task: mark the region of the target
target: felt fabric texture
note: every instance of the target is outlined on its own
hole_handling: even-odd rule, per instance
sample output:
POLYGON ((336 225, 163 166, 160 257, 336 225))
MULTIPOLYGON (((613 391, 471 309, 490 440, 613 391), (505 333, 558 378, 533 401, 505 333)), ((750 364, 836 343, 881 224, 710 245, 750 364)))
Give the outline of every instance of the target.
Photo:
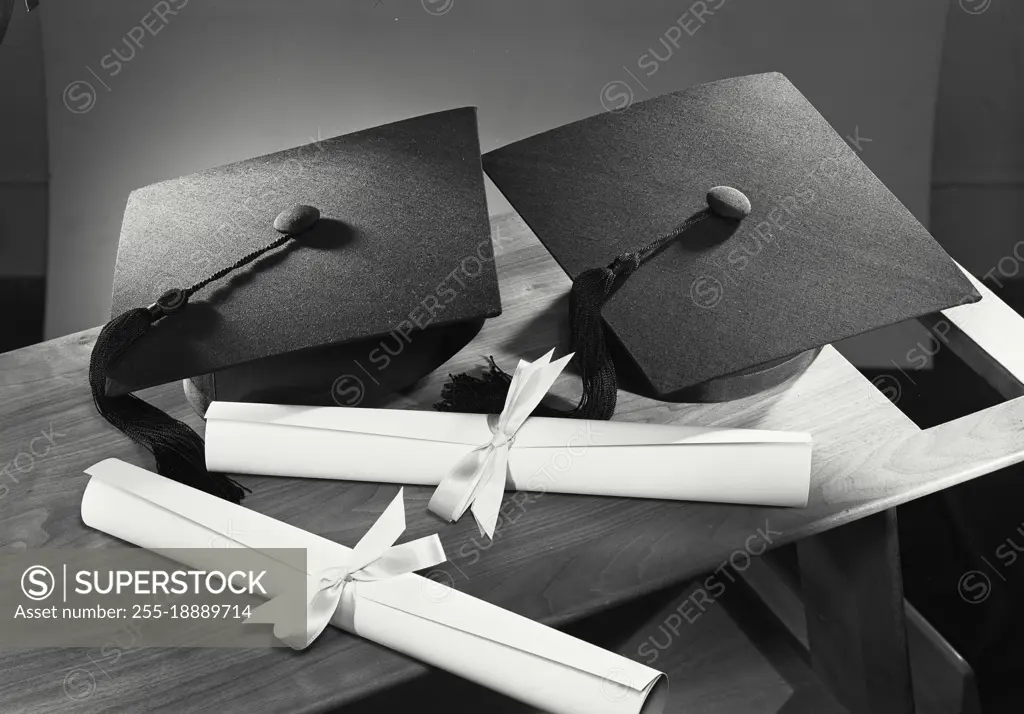
POLYGON ((603 309, 605 324, 620 349, 617 357, 643 376, 654 395, 666 398, 712 379, 789 356, 886 325, 980 299, 968 280, 919 222, 858 158, 855 152, 782 74, 768 73, 718 81, 634 104, 623 111, 600 114, 502 147, 483 156, 484 169, 570 277, 607 264, 620 253, 637 249, 705 207, 707 191, 719 185, 740 189, 752 202, 752 214, 738 222, 715 216, 678 237, 617 287, 603 309))
MULTIPOLYGON (((127 203, 115 269, 112 315, 150 304, 168 288, 190 286, 247 253, 279 238, 272 225, 279 213, 301 203, 319 208, 322 217, 312 229, 256 262, 196 292, 185 309, 156 323, 112 369, 109 391, 122 392, 214 372, 276 356, 363 341, 367 346, 353 350, 372 371, 372 351, 386 337, 397 338, 406 355, 415 354, 416 335, 478 322, 501 313, 480 160, 475 108, 462 108, 405 120, 134 190, 127 203)), ((437 346, 447 342, 432 335, 429 361, 402 369, 410 382, 437 367, 437 346)), ((301 370, 301 359, 292 359, 290 369, 301 370)), ((335 376, 350 370, 340 365, 335 376)))

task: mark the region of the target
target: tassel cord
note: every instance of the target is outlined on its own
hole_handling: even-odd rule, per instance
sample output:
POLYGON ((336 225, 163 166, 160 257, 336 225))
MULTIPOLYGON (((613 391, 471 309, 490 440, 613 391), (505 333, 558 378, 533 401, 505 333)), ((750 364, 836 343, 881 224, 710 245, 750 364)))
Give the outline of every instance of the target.
MULTIPOLYGON (((706 209, 694 214, 677 227, 636 250, 620 254, 606 267, 586 270, 575 278, 569 297, 570 339, 576 367, 582 378, 582 396, 576 407, 565 412, 542 406, 535 410, 535 414, 607 421, 614 413, 617 402, 618 380, 605 334, 601 311, 614 289, 635 272, 649 259, 681 234, 708 218, 711 213, 706 209)), ((511 377, 497 366, 492 358, 488 358, 489 366, 481 379, 465 374, 451 375, 442 390, 441 399, 434 407, 440 411, 455 411, 475 413, 501 413, 511 377)))
POLYGON ((242 257, 233 264, 186 288, 169 290, 149 307, 131 309, 112 319, 101 331, 92 350, 89 369, 89 381, 95 407, 108 422, 135 442, 150 451, 155 459, 158 473, 179 482, 236 503, 241 501, 248 489, 227 476, 208 472, 205 466, 204 443, 200 436, 186 424, 132 394, 113 396, 107 395, 107 382, 109 371, 128 349, 158 321, 184 308, 193 294, 291 240, 294 235, 284 235, 273 242, 242 257))

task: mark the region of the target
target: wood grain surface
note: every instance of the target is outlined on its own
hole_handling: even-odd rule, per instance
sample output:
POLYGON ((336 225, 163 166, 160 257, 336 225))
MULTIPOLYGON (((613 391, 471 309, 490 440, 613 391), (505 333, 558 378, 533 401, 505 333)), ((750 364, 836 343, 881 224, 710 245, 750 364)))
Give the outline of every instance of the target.
MULTIPOLYGON (((809 431, 814 437, 813 474, 809 506, 797 509, 542 494, 507 496, 493 544, 480 539, 471 518, 446 526, 426 511, 429 488, 405 488, 410 539, 439 531, 450 559, 440 575, 456 588, 536 620, 557 626, 723 565, 759 540, 773 547, 859 519, 1024 459, 1024 399, 1016 399, 922 432, 832 347, 826 347, 808 370, 791 383, 761 395, 721 404, 669 404, 620 393, 617 420, 809 431)), ((324 712, 425 672, 423 664, 332 629, 307 651, 263 650, 129 649, 114 659, 96 650, 33 650, 0 652, 0 698, 4 711, 61 712, 123 711, 324 712), (75 670, 81 673, 68 693, 64 681, 75 670)), ((86 369, 95 329, 2 355, 0 363, 0 550, 41 547, 104 547, 116 541, 83 525, 79 512, 87 466, 112 456, 152 469, 151 458, 96 415, 86 383, 86 369)), ((393 400, 393 407, 428 409, 437 398, 446 373, 479 368, 488 354, 510 368, 519 357, 535 358, 555 345, 565 350, 567 331, 564 306, 569 281, 517 216, 503 216, 492 222, 505 313, 487 323, 477 339, 416 389, 393 400)), ((242 478, 253 491, 246 506, 347 545, 353 545, 397 492, 395 486, 261 477, 242 478)), ((143 393, 154 403, 201 429, 178 383, 143 393)), ((571 398, 578 388, 578 377, 562 375, 554 391, 571 398)))

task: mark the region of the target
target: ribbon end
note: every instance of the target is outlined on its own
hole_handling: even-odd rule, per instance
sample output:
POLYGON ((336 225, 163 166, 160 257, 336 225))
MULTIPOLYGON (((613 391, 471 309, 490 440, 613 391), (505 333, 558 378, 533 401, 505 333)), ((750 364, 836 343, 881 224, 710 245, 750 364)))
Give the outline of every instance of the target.
POLYGON ((490 499, 480 499, 476 500, 471 508, 472 514, 480 532, 481 536, 486 536, 489 540, 493 540, 497 525, 501 501, 499 496, 497 504, 491 507, 487 507, 482 505, 481 501, 490 499))
POLYGON ((283 602, 287 600, 286 595, 272 599, 250 611, 250 616, 243 621, 243 625, 273 625, 273 636, 293 650, 303 650, 309 647, 314 638, 309 637, 308 631, 299 632, 285 624, 287 616, 282 607, 283 602))
POLYGON ((274 637, 293 650, 304 650, 312 644, 328 625, 340 602, 341 592, 318 591, 309 602, 305 602, 306 588, 300 588, 277 596, 250 611, 250 615, 242 624, 272 624, 274 637))
POLYGON ((572 360, 575 355, 575 352, 570 352, 552 363, 551 364, 551 369, 556 370, 556 375, 562 371, 568 363, 572 360))
POLYGON ((449 511, 446 513, 444 508, 440 506, 432 504, 428 504, 428 511, 441 519, 446 523, 454 523, 457 519, 454 514, 449 511))
POLYGON ((488 540, 493 541, 496 528, 496 519, 492 522, 486 522, 477 517, 476 522, 481 536, 486 536, 488 540))

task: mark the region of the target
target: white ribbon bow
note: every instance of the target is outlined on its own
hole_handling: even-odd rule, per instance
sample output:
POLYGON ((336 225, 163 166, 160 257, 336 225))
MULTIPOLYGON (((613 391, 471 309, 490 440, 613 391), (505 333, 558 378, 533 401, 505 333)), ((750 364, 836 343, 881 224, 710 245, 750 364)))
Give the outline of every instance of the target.
POLYGON ((305 627, 298 629, 293 615, 284 610, 295 603, 294 594, 286 594, 273 599, 254 609, 245 623, 273 623, 275 636, 293 649, 302 650, 309 646, 326 628, 336 613, 340 615, 344 629, 354 633, 355 601, 358 583, 376 581, 410 573, 443 563, 447 559, 440 540, 436 534, 399 545, 393 545, 406 528, 403 493, 401 489, 396 497, 351 552, 348 563, 325 569, 308 577, 303 598, 312 593, 306 604, 305 627))
POLYGON ((493 436, 489 442, 472 450, 438 486, 429 503, 429 510, 451 522, 459 519, 470 508, 481 533, 493 538, 506 482, 509 452, 517 432, 543 398, 573 355, 569 354, 551 363, 553 350, 534 362, 520 361, 513 375, 503 410, 492 429, 493 436))

